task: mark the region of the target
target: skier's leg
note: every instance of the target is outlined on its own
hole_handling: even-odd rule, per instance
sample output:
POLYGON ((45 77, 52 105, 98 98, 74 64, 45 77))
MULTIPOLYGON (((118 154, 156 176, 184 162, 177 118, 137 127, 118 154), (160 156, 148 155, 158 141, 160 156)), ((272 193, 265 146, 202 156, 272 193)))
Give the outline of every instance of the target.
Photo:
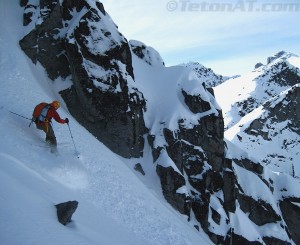
POLYGON ((52 127, 50 123, 48 123, 48 125, 45 123, 39 123, 36 125, 39 130, 43 130, 46 134, 46 140, 45 138, 46 143, 48 143, 50 145, 55 147, 56 149, 57 143, 56 138, 52 127))
POLYGON ((49 122, 48 128, 48 132, 46 134, 46 141, 50 143, 49 144, 55 148, 57 147, 57 143, 55 134, 52 127, 50 123, 49 122))

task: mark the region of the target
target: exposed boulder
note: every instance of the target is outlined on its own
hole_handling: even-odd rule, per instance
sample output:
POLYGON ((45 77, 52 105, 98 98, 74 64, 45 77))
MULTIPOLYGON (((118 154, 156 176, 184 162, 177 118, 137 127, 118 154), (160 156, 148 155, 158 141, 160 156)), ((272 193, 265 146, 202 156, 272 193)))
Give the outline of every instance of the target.
POLYGON ((144 177, 145 173, 143 169, 141 164, 140 163, 136 163, 138 164, 135 164, 134 169, 139 172, 140 172, 144 177))
POLYGON ((57 210, 57 215, 58 219, 61 224, 66 225, 71 222, 72 215, 73 215, 76 210, 78 206, 78 202, 76 201, 69 201, 67 202, 66 202, 55 205, 57 210))

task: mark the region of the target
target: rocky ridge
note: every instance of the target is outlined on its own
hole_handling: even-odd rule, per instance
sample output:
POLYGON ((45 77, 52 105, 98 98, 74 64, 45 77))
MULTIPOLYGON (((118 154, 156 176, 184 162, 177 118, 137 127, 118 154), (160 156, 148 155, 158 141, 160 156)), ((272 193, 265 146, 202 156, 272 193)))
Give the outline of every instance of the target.
POLYGON ((233 128, 228 130, 227 134, 230 134, 234 131, 238 131, 237 132, 231 142, 241 145, 244 150, 248 151, 257 152, 257 155, 262 164, 269 167, 274 171, 286 173, 294 177, 300 177, 300 170, 297 163, 300 161, 298 149, 300 144, 299 136, 300 134, 300 127, 299 123, 300 115, 299 102, 300 96, 299 92, 300 90, 299 84, 297 84, 266 102, 260 107, 248 115, 239 123, 233 128))

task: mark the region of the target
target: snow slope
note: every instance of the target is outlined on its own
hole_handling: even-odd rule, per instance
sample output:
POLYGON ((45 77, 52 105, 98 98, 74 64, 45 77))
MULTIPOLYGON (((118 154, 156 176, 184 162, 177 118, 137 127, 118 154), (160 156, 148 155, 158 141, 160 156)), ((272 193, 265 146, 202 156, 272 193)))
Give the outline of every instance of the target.
POLYGON ((18 41, 24 34, 22 30, 22 10, 18 5, 17 1, 3 0, 0 3, 1 18, 7 20, 0 23, 0 129, 1 133, 0 146, 0 230, 1 244, 10 245, 20 244, 24 245, 41 244, 154 244, 210 244, 211 242, 203 232, 198 232, 186 221, 186 217, 181 216, 168 205, 157 192, 149 190, 132 171, 130 164, 126 165, 125 161, 113 153, 98 141, 75 121, 68 112, 61 98, 57 95, 56 84, 63 84, 67 85, 69 81, 56 81, 54 85, 47 79, 43 69, 39 65, 34 66, 31 62, 19 48, 18 41), (67 126, 54 123, 54 129, 57 135, 59 156, 52 155, 43 143, 44 136, 43 132, 36 130, 34 126, 28 127, 29 120, 16 116, 8 111, 12 111, 30 118, 33 107, 41 101, 49 102, 55 99, 61 101, 62 107, 59 111, 61 116, 70 118, 70 125, 77 148, 80 153, 80 158, 76 159, 75 152, 67 126), (73 221, 66 228, 57 222, 55 204, 75 199, 80 203, 73 217, 73 221))

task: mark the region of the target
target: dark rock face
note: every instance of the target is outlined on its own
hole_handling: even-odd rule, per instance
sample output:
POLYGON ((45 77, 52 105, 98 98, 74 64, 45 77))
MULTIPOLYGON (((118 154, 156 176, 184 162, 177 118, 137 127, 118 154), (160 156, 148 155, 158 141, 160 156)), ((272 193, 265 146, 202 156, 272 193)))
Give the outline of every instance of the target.
POLYGON ((300 198, 287 198, 280 202, 280 206, 283 216, 284 219, 288 227, 288 230, 291 236, 296 244, 300 244, 300 228, 299 230, 300 222, 300 198))
POLYGON ((241 208, 245 213, 249 213, 249 217, 256 225, 261 226, 268 223, 274 223, 281 220, 280 216, 274 211, 270 204, 267 203, 262 200, 257 201, 250 197, 245 195, 239 194, 238 197, 239 202, 241 206, 241 208))
POLYGON ((273 237, 263 237, 263 241, 268 245, 291 245, 291 243, 289 242, 280 240, 273 237))
MULTIPOLYGON (((210 207, 210 198, 215 193, 224 191, 226 211, 235 211, 235 185, 236 179, 233 173, 228 168, 232 168, 230 159, 225 160, 224 125, 221 111, 217 111, 201 118, 198 123, 192 127, 186 127, 184 123, 184 119, 178 121, 179 129, 175 132, 165 127, 162 131, 167 146, 155 148, 152 143, 156 136, 148 137, 149 143, 152 147, 154 160, 157 164, 157 172, 160 178, 164 196, 169 203, 180 212, 187 215, 189 217, 192 213, 201 226, 203 230, 207 232, 212 240, 218 240, 222 241, 223 238, 214 233, 209 230, 211 218, 215 223, 220 223, 222 219, 226 219, 229 217, 223 217, 214 209, 210 207), (168 162, 172 162, 175 166, 168 167, 168 162), (227 169, 224 175, 224 165, 227 169), (191 190, 186 186, 192 186, 191 190), (211 217, 209 215, 209 210, 211 210, 211 217)), ((186 105, 194 113, 208 112, 212 108, 210 103, 196 96, 192 96, 182 91, 184 96, 186 105)))
POLYGON ((242 236, 241 236, 237 234, 233 233, 230 239, 228 239, 227 243, 224 244, 235 244, 252 245, 261 245, 261 242, 255 241, 249 241, 242 236))
POLYGON ((38 14, 43 23, 38 25, 20 41, 20 45, 23 50, 31 59, 33 63, 40 62, 46 70, 49 77, 53 80, 60 76, 64 78, 70 75, 70 71, 68 61, 64 49, 64 40, 59 38, 61 29, 63 28, 63 17, 61 14, 61 7, 58 1, 41 1, 39 6, 35 6, 30 4, 25 6, 24 25, 29 25, 31 21, 31 17, 38 14))
MULTIPOLYGON (((166 145, 155 148, 153 143, 155 140, 155 136, 148 137, 149 143, 152 147, 153 151, 153 158, 157 164, 157 172, 160 178, 164 196, 169 203, 176 209, 189 217, 192 215, 199 223, 201 227, 209 236, 215 244, 262 244, 263 240, 266 244, 291 244, 288 242, 275 237, 261 237, 256 241, 249 241, 241 235, 236 233, 228 226, 223 223, 229 224, 229 212, 234 214, 238 207, 249 219, 252 222, 258 226, 262 226, 272 224, 282 230, 282 234, 287 237, 289 233, 284 224, 281 214, 274 210, 272 205, 273 201, 268 202, 260 199, 257 200, 245 194, 239 183, 236 170, 233 167, 233 162, 251 175, 257 176, 262 186, 266 186, 270 194, 274 192, 274 183, 272 179, 264 180, 264 167, 259 163, 244 157, 237 159, 230 159, 226 158, 226 146, 224 142, 224 126, 221 112, 218 115, 210 114, 201 118, 198 124, 188 128, 184 126, 184 119, 178 122, 179 129, 175 132, 167 128, 162 130, 166 145), (219 224, 223 224, 224 230, 228 236, 221 236, 213 231, 213 227, 219 224), (216 195, 220 205, 218 210, 211 206, 211 199, 216 200, 216 195), (165 167, 170 160, 174 164, 173 167, 165 167), (218 198, 221 192, 222 198, 218 198)), ((201 112, 210 110, 211 103, 206 107, 207 104, 199 98, 190 98, 184 101, 191 111, 195 108, 207 108, 201 111, 201 112)), ((200 110, 194 110, 195 114, 200 110)))
POLYGON ((236 201, 235 203, 236 197, 236 193, 237 193, 235 185, 236 179, 236 178, 233 171, 228 170, 223 172, 223 178, 224 186, 223 184, 224 202, 224 208, 230 212, 234 213, 236 209, 236 201))
POLYGON ((246 159, 234 159, 235 163, 244 168, 247 169, 247 170, 257 174, 257 175, 261 175, 263 172, 263 166, 258 163, 256 163, 250 160, 251 159, 244 158, 246 159))
POLYGON ((198 96, 194 96, 187 94, 183 89, 182 92, 183 96, 184 94, 185 102, 189 108, 193 113, 199 113, 207 111, 211 109, 210 104, 210 103, 203 100, 198 96))
POLYGON ((72 215, 73 215, 76 210, 78 206, 78 202, 76 201, 67 201, 69 202, 62 203, 55 205, 57 209, 57 215, 58 219, 61 224, 66 225, 71 222, 72 215))
POLYGON ((187 210, 188 200, 187 196, 184 194, 178 193, 177 190, 181 187, 185 185, 185 181, 183 176, 175 171, 170 167, 165 168, 158 164, 156 169, 157 173, 160 178, 163 192, 164 196, 169 203, 176 209, 180 212, 184 214, 186 214, 187 210))
POLYGON ((143 134, 147 131, 142 114, 146 110, 144 96, 135 88, 134 81, 131 52, 128 42, 118 31, 116 26, 106 18, 106 13, 102 4, 98 2, 93 5, 84 0, 76 1, 70 0, 60 1, 56 0, 52 1, 41 0, 39 6, 30 6, 23 1, 22 5, 26 7, 26 16, 24 16, 24 24, 29 26, 32 15, 37 15, 41 21, 33 27, 32 31, 25 36, 20 42, 21 47, 34 63, 39 62, 44 66, 50 78, 54 80, 59 77, 65 78, 71 75, 73 86, 61 92, 71 114, 96 137, 115 152, 124 157, 141 157, 144 144, 143 134), (28 8, 32 9, 31 13, 28 8))

